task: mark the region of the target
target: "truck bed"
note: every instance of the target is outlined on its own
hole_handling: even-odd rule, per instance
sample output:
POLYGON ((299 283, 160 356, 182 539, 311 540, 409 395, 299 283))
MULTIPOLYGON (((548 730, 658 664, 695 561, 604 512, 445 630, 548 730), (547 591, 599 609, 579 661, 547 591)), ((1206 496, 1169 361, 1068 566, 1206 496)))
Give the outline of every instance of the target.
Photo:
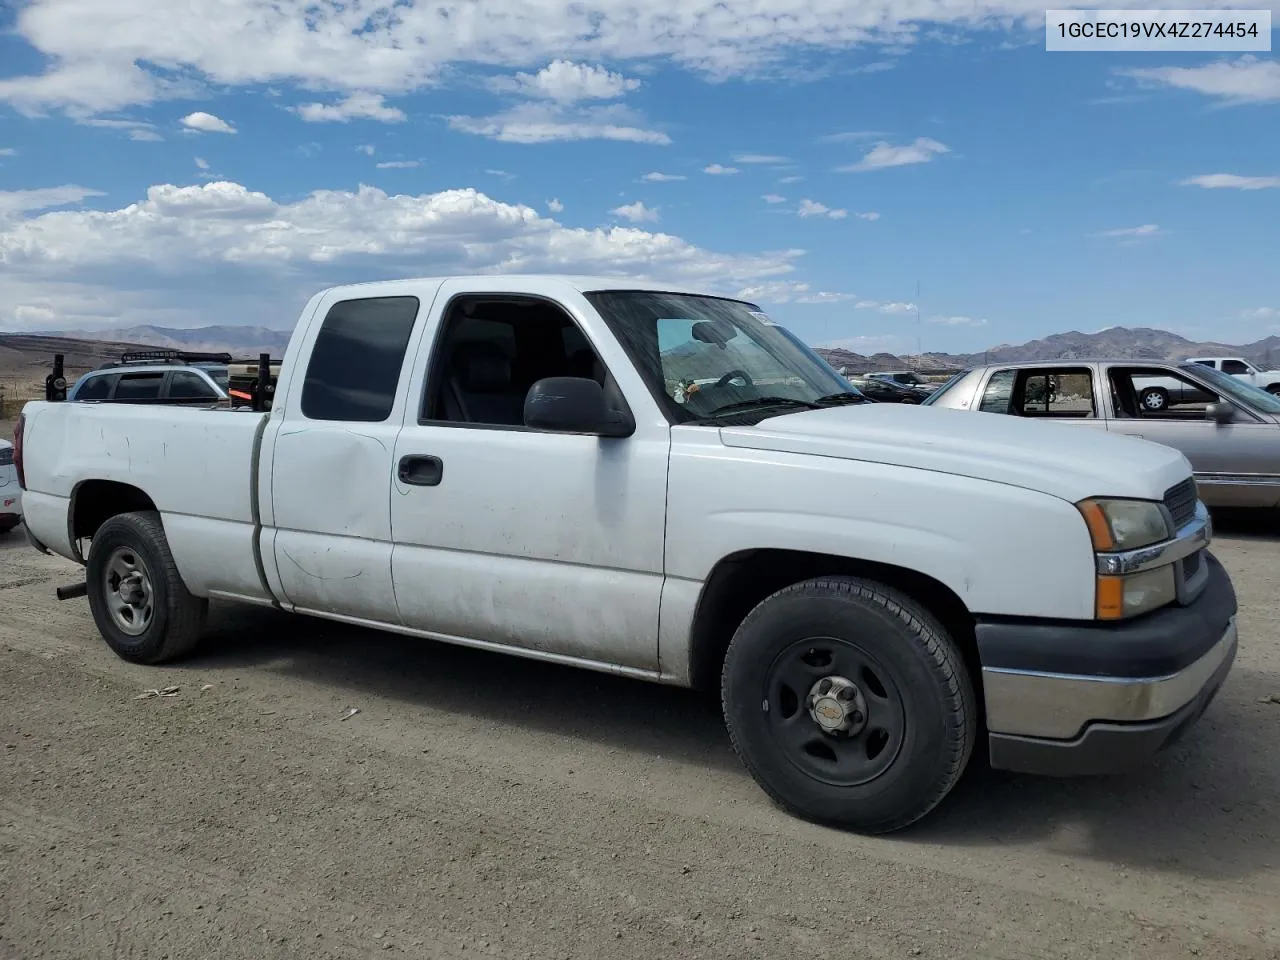
POLYGON ((75 497, 78 509, 91 509, 93 484, 121 483, 139 489, 160 511, 179 571, 193 593, 266 601, 254 560, 253 541, 256 515, 252 465, 258 429, 267 414, 221 408, 37 402, 25 407, 26 524, 32 536, 56 553, 77 560, 80 547, 71 542, 67 519, 71 499, 75 497))

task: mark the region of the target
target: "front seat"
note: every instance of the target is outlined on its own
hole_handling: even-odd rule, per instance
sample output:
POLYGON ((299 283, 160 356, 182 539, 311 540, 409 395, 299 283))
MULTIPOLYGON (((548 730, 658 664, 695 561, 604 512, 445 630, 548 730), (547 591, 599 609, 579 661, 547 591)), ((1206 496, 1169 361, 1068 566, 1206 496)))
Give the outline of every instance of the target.
POLYGON ((454 346, 448 367, 450 372, 444 398, 450 420, 457 419, 467 422, 523 426, 524 393, 515 387, 512 379, 511 362, 502 348, 491 341, 463 341, 454 346))

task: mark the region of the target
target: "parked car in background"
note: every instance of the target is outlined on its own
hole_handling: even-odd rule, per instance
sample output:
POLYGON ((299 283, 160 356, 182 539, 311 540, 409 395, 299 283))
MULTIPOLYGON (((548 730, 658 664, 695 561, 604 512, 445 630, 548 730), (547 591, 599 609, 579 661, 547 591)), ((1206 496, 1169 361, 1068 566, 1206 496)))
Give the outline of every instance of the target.
POLYGON ((228 400, 228 366, 231 362, 231 356, 179 354, 169 351, 140 351, 124 354, 120 360, 108 363, 81 376, 67 393, 67 400, 115 403, 183 405, 208 405, 228 400))
POLYGON ((21 491, 14 459, 14 448, 11 441, 0 439, 0 534, 8 533, 20 523, 22 518, 21 491))
POLYGON ((1280 504, 1280 398, 1215 368, 1192 362, 1179 363, 1132 360, 1015 362, 976 367, 953 379, 927 401, 928 406, 1019 416, 1142 438, 1179 449, 1190 461, 1205 503, 1218 506, 1273 507, 1280 504), (1153 407, 1142 400, 1154 381, 1167 388, 1169 403, 1153 407))
POLYGON ((866 374, 868 378, 889 381, 907 387, 913 387, 928 393, 934 392, 939 385, 924 378, 912 371, 879 371, 866 374))
POLYGON ((1216 358, 1189 358, 1187 362, 1207 366, 1243 380, 1270 393, 1280 394, 1280 370, 1262 370, 1242 357, 1218 357, 1216 358))
POLYGON ((863 378, 855 378, 850 381, 856 389, 867 398, 876 402, 887 403, 920 404, 930 396, 931 392, 891 380, 870 376, 863 378))

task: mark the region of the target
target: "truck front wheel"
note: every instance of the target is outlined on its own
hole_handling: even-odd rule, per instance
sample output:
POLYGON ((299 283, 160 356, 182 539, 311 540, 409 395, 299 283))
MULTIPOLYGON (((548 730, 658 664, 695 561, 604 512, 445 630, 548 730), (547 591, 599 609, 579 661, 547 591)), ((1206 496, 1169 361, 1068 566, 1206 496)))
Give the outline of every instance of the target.
POLYGON ((807 580, 783 589, 760 603, 739 626, 729 646, 722 673, 722 705, 733 748, 757 783, 782 806, 805 819, 849 827, 869 834, 899 830, 929 813, 952 789, 968 762, 976 736, 976 698, 960 652, 937 620, 912 599, 879 583, 849 576, 807 580))
POLYGON ((154 664, 176 659, 190 652, 198 643, 207 611, 207 601, 190 594, 177 569, 158 514, 152 511, 119 514, 105 521, 93 535, 87 560, 87 594, 95 624, 111 649, 121 658, 134 663, 154 664))

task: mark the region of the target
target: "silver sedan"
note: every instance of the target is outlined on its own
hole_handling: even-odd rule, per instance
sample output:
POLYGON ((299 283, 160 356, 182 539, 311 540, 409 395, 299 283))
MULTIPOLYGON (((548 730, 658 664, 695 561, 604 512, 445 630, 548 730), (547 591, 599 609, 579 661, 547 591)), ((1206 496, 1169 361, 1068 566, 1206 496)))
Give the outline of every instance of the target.
POLYGON ((1179 449, 1191 462, 1203 501, 1210 506, 1269 507, 1280 505, 1280 397, 1201 364, 1138 360, 1062 360, 984 365, 962 371, 923 402, 930 406, 1042 419, 1082 429, 1096 429, 1143 438, 1179 449), (1153 410, 1143 395, 1153 381, 1169 385, 1168 402, 1153 410))

